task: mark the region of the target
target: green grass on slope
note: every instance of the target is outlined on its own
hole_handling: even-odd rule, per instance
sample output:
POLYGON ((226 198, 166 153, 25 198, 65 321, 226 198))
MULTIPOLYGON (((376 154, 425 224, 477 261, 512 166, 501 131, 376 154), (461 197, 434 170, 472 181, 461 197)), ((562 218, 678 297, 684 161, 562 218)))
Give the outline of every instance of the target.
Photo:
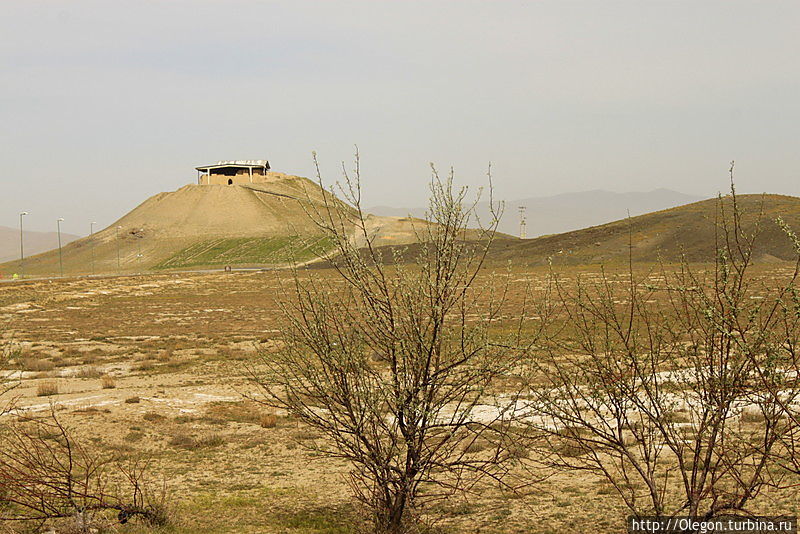
POLYGON ((331 248, 330 239, 323 237, 311 237, 289 236, 287 237, 259 238, 220 238, 196 243, 184 249, 157 265, 155 269, 168 269, 223 265, 264 264, 280 264, 295 261, 301 262, 312 260, 331 248))

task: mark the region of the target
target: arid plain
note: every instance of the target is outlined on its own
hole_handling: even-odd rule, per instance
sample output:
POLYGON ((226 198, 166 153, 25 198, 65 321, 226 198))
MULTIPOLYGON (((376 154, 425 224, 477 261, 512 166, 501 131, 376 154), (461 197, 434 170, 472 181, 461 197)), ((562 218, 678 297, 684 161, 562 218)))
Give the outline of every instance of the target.
MULTIPOLYGON (((326 446, 321 436, 282 414, 248 399, 259 392, 249 380, 249 368, 260 355, 278 349, 282 321, 277 302, 291 276, 284 271, 197 274, 171 274, 32 281, 0 285, 0 315, 6 340, 15 350, 4 374, 19 385, 9 394, 24 411, 45 413, 53 403, 61 419, 97 453, 150 460, 150 482, 165 492, 173 523, 166 531, 179 533, 226 532, 344 533, 356 531, 360 517, 347 489, 347 464, 325 456, 315 449, 326 446)), ((532 485, 515 494, 486 482, 466 495, 444 500, 423 512, 438 532, 623 532, 626 511, 610 486, 591 475, 560 475, 538 480, 540 473, 530 472, 532 485)), ((542 268, 510 273, 509 317, 523 296, 512 291, 529 283, 536 288, 548 274, 542 268)), ((797 492, 771 492, 758 502, 765 511, 798 509, 797 492)), ((781 277, 786 269, 775 265, 759 269, 759 277, 781 277)), ((141 525, 113 525, 119 532, 143 532, 141 525)), ((314 276, 334 276, 329 270, 314 270, 314 276)), ((591 268, 580 268, 584 276, 593 276, 591 268)))

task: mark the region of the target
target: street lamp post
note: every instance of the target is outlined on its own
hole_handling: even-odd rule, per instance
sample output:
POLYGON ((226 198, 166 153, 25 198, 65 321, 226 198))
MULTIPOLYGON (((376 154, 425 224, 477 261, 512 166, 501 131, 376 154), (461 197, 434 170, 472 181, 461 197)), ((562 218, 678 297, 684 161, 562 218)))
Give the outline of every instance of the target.
POLYGON ((143 235, 144 229, 140 229, 140 233, 137 237, 140 239, 137 241, 138 247, 138 251, 137 258, 139 271, 141 272, 141 265, 143 254, 142 256, 141 247, 141 236, 143 235))
POLYGON ((91 262, 91 271, 92 275, 95 275, 95 258, 94 253, 93 226, 98 223, 92 221, 90 224, 90 240, 91 262))
POLYGON ((64 273, 63 264, 62 243, 61 236, 60 223, 65 220, 62 218, 58 218, 57 221, 58 244, 59 250, 59 255, 60 275, 63 279, 64 273))
POLYGON ((20 213, 20 277, 24 279, 24 251, 23 222, 23 217, 29 213, 24 211, 20 213))

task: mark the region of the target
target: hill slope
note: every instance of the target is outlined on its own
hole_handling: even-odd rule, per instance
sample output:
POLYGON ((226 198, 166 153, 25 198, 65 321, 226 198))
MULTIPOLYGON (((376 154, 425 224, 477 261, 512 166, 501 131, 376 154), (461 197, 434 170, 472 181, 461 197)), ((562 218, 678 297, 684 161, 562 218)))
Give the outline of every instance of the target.
MULTIPOLYGON (((63 248, 64 274, 131 272, 153 269, 179 269, 207 267, 272 265, 284 264, 292 258, 299 261, 310 260, 330 246, 306 213, 322 207, 326 198, 332 202, 339 202, 308 179, 279 173, 271 173, 269 183, 245 185, 187 185, 175 191, 154 195, 107 228, 89 237, 78 240, 63 248)), ((372 217, 369 222, 384 243, 407 243, 414 240, 407 219, 372 217)), ((52 251, 25 259, 25 275, 56 275, 60 270, 57 252, 52 251)), ((19 260, 0 265, 0 271, 9 274, 20 270, 19 260)))
MULTIPOLYGON (((682 206, 571 232, 525 240, 503 240, 496 243, 490 255, 495 260, 510 260, 517 264, 544 264, 550 256, 555 263, 572 264, 594 264, 628 261, 629 240, 633 243, 633 261, 678 260, 682 254, 690 261, 710 261, 714 260, 715 220, 719 205, 716 198, 682 206)), ((741 195, 737 197, 739 205, 745 212, 745 226, 752 228, 752 224, 762 207, 764 212, 763 233, 756 251, 757 261, 791 260, 793 256, 792 245, 775 221, 778 216, 795 229, 800 230, 800 198, 780 195, 741 195)), ((721 205, 730 212, 731 197, 725 197, 721 205)))
MULTIPOLYGON (((24 241, 25 253, 33 255, 57 248, 58 244, 58 237, 56 232, 39 232, 26 230, 24 233, 24 241)), ((20 250, 20 238, 19 229, 0 226, 0 263, 19 258, 20 250)), ((63 245, 76 240, 81 236, 64 233, 62 232, 61 236, 63 245)))
MULTIPOLYGON (((628 213, 635 216, 699 201, 702 198, 666 189, 658 189, 648 192, 637 192, 619 193, 601 190, 568 193, 545 197, 538 197, 510 200, 505 201, 505 211, 497 230, 515 236, 519 234, 519 219, 517 210, 519 206, 527 206, 527 237, 567 232, 606 223, 626 217, 628 213)), ((422 208, 414 208, 408 209, 380 206, 367 210, 372 213, 390 216, 405 216, 410 215, 424 219, 426 209, 422 208)), ((489 220, 489 207, 487 202, 481 202, 475 207, 482 220, 489 220)))

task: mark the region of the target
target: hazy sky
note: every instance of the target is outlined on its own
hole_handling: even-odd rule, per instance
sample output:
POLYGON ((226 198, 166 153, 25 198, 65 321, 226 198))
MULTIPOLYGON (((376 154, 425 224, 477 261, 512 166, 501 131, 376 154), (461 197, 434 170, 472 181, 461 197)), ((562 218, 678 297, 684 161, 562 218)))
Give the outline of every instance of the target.
POLYGON ((728 160, 737 159, 739 190, 800 195, 800 2, 722 1, 651 2, 369 1, 276 2, 233 0, 107 1, 3 0, 0 9, 0 225, 17 226, 20 209, 32 212, 25 222, 30 229, 53 230, 57 217, 65 217, 64 230, 85 235, 92 219, 105 226, 151 195, 195 181, 195 166, 223 159, 269 159, 275 170, 307 176, 312 172, 310 151, 318 150, 328 181, 338 178, 338 164, 360 146, 366 205, 416 206, 424 203, 430 161, 454 167, 462 183, 482 184, 487 161, 493 162, 497 196, 509 199, 584 190, 643 191, 661 187, 707 196, 725 187, 728 160))

